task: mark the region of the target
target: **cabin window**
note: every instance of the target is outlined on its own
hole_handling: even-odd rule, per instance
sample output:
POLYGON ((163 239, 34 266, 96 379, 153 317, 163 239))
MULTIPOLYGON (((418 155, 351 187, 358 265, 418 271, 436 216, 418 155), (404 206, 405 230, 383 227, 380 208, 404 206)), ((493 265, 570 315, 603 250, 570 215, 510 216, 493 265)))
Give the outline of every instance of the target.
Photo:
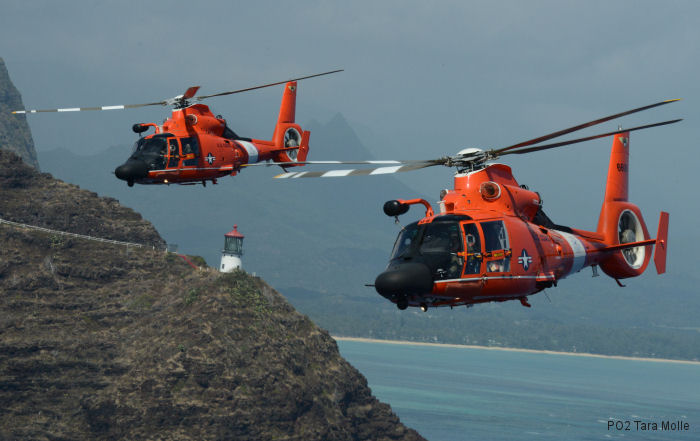
POLYGON ((507 231, 503 221, 490 221, 481 223, 482 229, 484 236, 484 255, 486 258, 486 272, 510 272, 510 256, 511 252, 508 239, 507 231))
POLYGON ((169 156, 167 168, 177 168, 179 159, 179 148, 178 143, 176 138, 172 138, 168 140, 169 144, 169 156))
POLYGON ((183 166, 194 166, 198 165, 198 159, 200 155, 199 146, 196 137, 190 137, 188 138, 181 138, 181 148, 182 152, 183 166))

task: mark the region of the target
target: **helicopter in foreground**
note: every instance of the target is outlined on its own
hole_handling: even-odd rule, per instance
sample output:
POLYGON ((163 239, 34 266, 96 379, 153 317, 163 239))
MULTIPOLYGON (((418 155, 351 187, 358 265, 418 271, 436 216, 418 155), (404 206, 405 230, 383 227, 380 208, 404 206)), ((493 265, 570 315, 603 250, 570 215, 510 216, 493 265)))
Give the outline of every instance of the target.
MULTIPOLYGON (((630 132, 675 123, 680 119, 651 124, 567 141, 541 145, 544 141, 633 113, 677 101, 668 100, 599 119, 500 149, 483 150, 471 148, 462 150, 453 156, 423 161, 360 161, 344 163, 381 165, 373 168, 345 170, 286 172, 276 178, 333 177, 395 173, 441 165, 456 168, 453 188, 441 192, 437 210, 425 199, 399 199, 386 202, 383 208, 385 214, 396 219, 414 205, 424 205, 425 217, 402 228, 395 242, 388 267, 375 280, 374 286, 377 292, 403 310, 410 306, 420 307, 424 312, 430 307, 467 305, 496 301, 519 300, 523 306, 530 307, 528 296, 557 285, 560 280, 587 267, 592 267, 595 276, 598 268, 623 286, 620 280, 641 275, 649 264, 653 247, 656 270, 660 274, 665 273, 669 214, 661 211, 656 238, 651 239, 640 209, 628 200, 629 149, 630 132), (500 156, 535 152, 609 136, 613 138, 604 198, 596 231, 589 231, 556 224, 543 212, 541 195, 516 182, 509 165, 489 163, 500 156)), ((309 164, 340 163, 336 161, 308 161, 309 164)))
POLYGON ((159 125, 154 123, 137 123, 132 126, 132 130, 140 135, 153 128, 155 133, 137 139, 131 156, 114 170, 116 177, 127 182, 130 187, 136 184, 173 184, 192 185, 209 181, 216 185, 218 178, 230 175, 234 176, 246 165, 266 161, 273 161, 284 168, 302 165, 308 154, 310 131, 304 131, 295 121, 297 81, 343 71, 341 69, 243 89, 197 97, 198 86, 188 88, 184 94, 163 101, 140 104, 94 107, 35 110, 17 110, 13 114, 30 114, 42 112, 67 112, 97 110, 115 110, 153 106, 173 106, 172 116, 159 125), (285 84, 278 120, 271 140, 253 139, 239 136, 228 126, 226 120, 220 115, 215 116, 205 104, 194 103, 208 98, 234 94, 273 86, 285 84))

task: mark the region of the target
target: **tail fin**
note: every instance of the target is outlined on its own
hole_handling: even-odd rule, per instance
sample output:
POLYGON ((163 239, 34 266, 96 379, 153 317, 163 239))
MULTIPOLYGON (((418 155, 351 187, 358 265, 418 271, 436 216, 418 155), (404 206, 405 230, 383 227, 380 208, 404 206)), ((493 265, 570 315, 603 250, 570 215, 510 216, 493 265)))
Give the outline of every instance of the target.
POLYGON ((300 126, 295 123, 295 116, 297 81, 291 81, 286 83, 281 103, 278 119, 273 136, 273 141, 277 150, 274 159, 277 162, 289 162, 290 167, 303 164, 293 164, 296 162, 302 162, 306 160, 309 148, 308 144, 310 136, 310 132, 302 130, 300 126))
POLYGON ((294 81, 286 83, 280 108, 280 111, 278 119, 278 125, 282 123, 294 123, 295 121, 296 92, 297 83, 294 81))
POLYGON ((610 159, 604 200, 605 202, 614 201, 628 201, 629 171, 629 132, 625 132, 614 137, 610 159))
POLYGON ((651 259, 651 245, 620 249, 615 245, 621 245, 648 240, 650 236, 639 208, 628 201, 629 167, 629 131, 614 136, 610 158, 604 199, 598 223, 597 232, 602 235, 606 244, 613 250, 608 258, 600 263, 601 269, 607 274, 617 279, 637 276, 643 273, 651 259))

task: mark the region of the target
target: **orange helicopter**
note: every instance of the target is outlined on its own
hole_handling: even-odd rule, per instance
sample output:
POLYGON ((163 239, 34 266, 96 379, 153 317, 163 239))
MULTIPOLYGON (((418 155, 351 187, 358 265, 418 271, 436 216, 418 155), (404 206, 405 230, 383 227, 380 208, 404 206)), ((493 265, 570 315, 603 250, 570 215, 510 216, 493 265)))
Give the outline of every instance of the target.
POLYGON ((341 69, 233 91, 195 97, 199 87, 191 87, 182 95, 159 102, 140 104, 77 108, 14 111, 13 114, 29 114, 43 112, 66 112, 96 110, 115 110, 159 105, 164 106, 169 105, 173 106, 172 116, 159 125, 154 123, 138 123, 133 125, 132 130, 140 135, 153 127, 155 133, 138 139, 135 145, 132 154, 126 162, 115 169, 115 175, 131 187, 135 184, 174 184, 191 185, 200 183, 205 186, 208 180, 215 184, 218 178, 229 175, 234 176, 246 165, 266 161, 273 161, 284 168, 302 165, 308 154, 310 131, 304 131, 295 121, 295 112, 297 81, 343 71, 341 69), (205 104, 192 104, 208 98, 233 94, 277 85, 285 83, 285 87, 281 103, 279 116, 271 141, 241 137, 228 127, 226 120, 219 115, 215 116, 205 104))
MULTIPOLYGON (((519 300, 523 306, 530 307, 527 297, 558 284, 559 280, 590 266, 596 277, 598 267, 622 287, 621 279, 642 275, 647 266, 655 246, 654 263, 659 274, 665 273, 669 214, 661 211, 656 239, 651 239, 639 208, 628 200, 629 152, 629 132, 674 123, 681 119, 652 124, 546 145, 532 145, 616 118, 676 101, 668 100, 606 117, 503 148, 490 150, 464 149, 453 156, 423 161, 358 161, 345 163, 383 165, 377 168, 344 170, 290 172, 275 176, 279 178, 327 177, 382 174, 409 171, 437 165, 456 167, 453 189, 441 191, 437 213, 425 199, 402 199, 385 202, 383 209, 386 215, 397 218, 408 211, 411 205, 421 204, 425 207, 425 217, 402 228, 395 243, 387 269, 377 277, 374 286, 377 292, 403 310, 410 306, 420 307, 425 312, 429 307, 467 305, 496 301, 519 300), (554 224, 544 212, 540 195, 517 182, 507 165, 486 163, 504 155, 530 153, 608 136, 613 136, 605 194, 596 231, 587 231, 554 224)), ((308 164, 342 163, 337 161, 309 161, 308 164)))

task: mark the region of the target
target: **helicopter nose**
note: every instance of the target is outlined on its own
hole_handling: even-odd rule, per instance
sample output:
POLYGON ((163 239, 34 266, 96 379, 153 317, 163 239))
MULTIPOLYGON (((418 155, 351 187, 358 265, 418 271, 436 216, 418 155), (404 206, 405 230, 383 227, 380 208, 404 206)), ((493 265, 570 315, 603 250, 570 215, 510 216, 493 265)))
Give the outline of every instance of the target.
POLYGON ((378 293, 386 298, 390 298, 396 295, 425 294, 432 291, 433 281, 429 268, 424 263, 410 262, 406 262, 392 267, 378 276, 375 281, 375 288, 378 293))
POLYGON ((119 179, 127 181, 132 181, 136 179, 144 178, 148 176, 148 166, 144 161, 136 159, 130 159, 126 162, 115 169, 115 174, 119 179))

